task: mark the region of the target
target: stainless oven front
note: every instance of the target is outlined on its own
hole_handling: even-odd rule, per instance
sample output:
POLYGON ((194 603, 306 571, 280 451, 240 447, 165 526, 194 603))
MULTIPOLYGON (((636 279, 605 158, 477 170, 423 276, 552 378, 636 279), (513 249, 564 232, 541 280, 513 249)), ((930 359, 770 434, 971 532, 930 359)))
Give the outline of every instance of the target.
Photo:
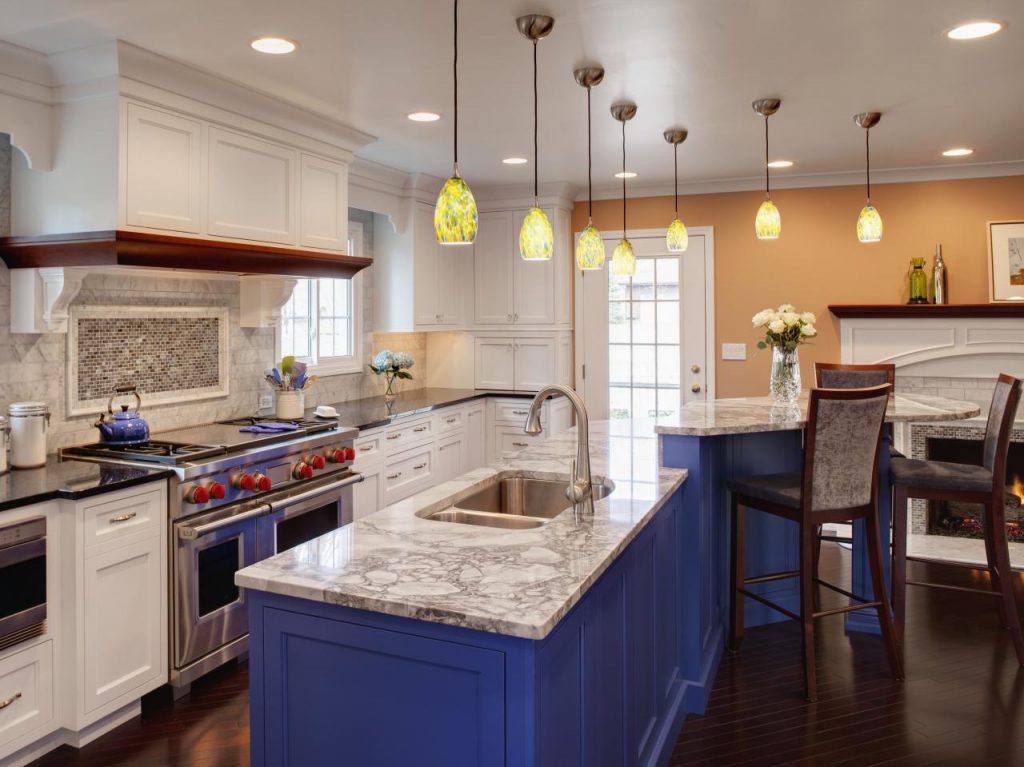
POLYGON ((46 518, 38 517, 0 526, 0 651, 43 633, 47 615, 46 518))
POLYGON ((238 570, 319 536, 351 521, 352 485, 361 480, 361 475, 346 471, 341 476, 268 495, 242 504, 235 504, 178 521, 173 525, 174 561, 172 604, 173 616, 173 662, 170 682, 177 687, 183 687, 195 679, 247 650, 247 617, 244 591, 234 584, 234 574, 238 570))

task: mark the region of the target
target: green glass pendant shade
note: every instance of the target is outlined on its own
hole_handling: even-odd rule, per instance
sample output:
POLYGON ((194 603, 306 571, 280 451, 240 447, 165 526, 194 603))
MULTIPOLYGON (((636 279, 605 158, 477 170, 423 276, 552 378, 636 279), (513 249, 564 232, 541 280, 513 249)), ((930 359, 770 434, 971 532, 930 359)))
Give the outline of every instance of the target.
POLYGON ((631 243, 626 239, 621 239, 613 254, 611 262, 611 273, 616 276, 623 277, 630 277, 635 275, 636 271, 636 260, 631 243))
POLYGON ((765 199, 762 203, 757 212, 755 222, 755 231, 758 240, 774 240, 779 238, 781 230, 781 218, 778 209, 770 199, 765 199))
POLYGON ((666 240, 667 249, 671 252, 686 252, 688 245, 688 233, 686 227, 679 218, 675 218, 671 223, 667 231, 666 240))
POLYGON ((883 232, 883 226, 881 218, 877 210, 868 203, 861 211, 858 218, 856 227, 858 240, 862 243, 875 243, 881 240, 883 232))
POLYGON ((524 219, 520 232, 519 240, 521 257, 527 261, 551 260, 553 253, 553 230, 550 222, 543 210, 538 207, 533 206, 524 219))
POLYGON ((434 225, 438 242, 443 245, 472 244, 475 240, 478 227, 478 213, 475 199, 469 186, 460 176, 454 175, 446 181, 438 197, 434 213, 434 225))
POLYGON ((579 269, 584 271, 602 269, 605 262, 605 252, 603 240, 599 232, 591 223, 581 233, 577 243, 575 257, 579 269))

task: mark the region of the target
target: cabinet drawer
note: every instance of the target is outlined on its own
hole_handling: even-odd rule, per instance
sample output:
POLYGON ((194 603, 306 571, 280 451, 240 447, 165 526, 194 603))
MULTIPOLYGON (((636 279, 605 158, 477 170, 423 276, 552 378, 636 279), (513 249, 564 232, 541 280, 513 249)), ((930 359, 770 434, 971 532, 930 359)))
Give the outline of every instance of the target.
POLYGON ((80 512, 83 516, 83 534, 85 549, 91 549, 111 542, 118 543, 129 538, 142 538, 159 535, 161 528, 166 522, 165 504, 166 500, 166 482, 158 482, 143 491, 133 490, 124 494, 101 496, 82 504, 80 512))
POLYGON ((388 455, 392 455, 412 444, 432 438, 433 434, 433 424, 431 418, 412 421, 391 427, 385 431, 384 448, 388 455))
POLYGON ((499 427, 495 432, 497 452, 499 458, 507 453, 515 452, 544 441, 545 437, 543 434, 534 436, 525 434, 521 428, 509 427, 499 427))
POLYGON ((0 748, 18 738, 44 726, 53 719, 53 676, 52 641, 47 641, 0 660, 0 748))
POLYGON ((390 458, 385 469, 385 502, 390 504, 403 499, 432 485, 434 481, 434 444, 428 444, 399 453, 390 458))
POLYGON ((375 433, 362 434, 353 441, 354 448, 356 452, 356 462, 375 460, 384 454, 382 445, 384 438, 384 432, 377 432, 375 433))
MULTIPOLYGON (((530 409, 531 401, 526 399, 520 400, 494 400, 494 418, 496 422, 505 422, 519 424, 525 424, 526 418, 530 409)), ((542 407, 542 424, 545 420, 547 406, 542 407)))
POLYGON ((461 409, 452 409, 439 412, 435 417, 436 429, 439 435, 457 431, 463 429, 465 424, 465 411, 461 409))

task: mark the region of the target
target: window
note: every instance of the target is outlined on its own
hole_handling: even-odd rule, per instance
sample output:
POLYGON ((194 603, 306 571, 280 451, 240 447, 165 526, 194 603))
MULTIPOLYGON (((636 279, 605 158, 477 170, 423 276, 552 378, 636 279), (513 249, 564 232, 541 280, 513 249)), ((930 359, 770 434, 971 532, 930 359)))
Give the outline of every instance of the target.
MULTIPOLYGON (((361 280, 358 274, 352 278, 335 279, 331 278, 299 279, 291 296, 282 309, 279 332, 280 356, 291 355, 307 363, 320 375, 354 372, 363 370, 362 349, 362 309, 361 280)), ((363 233, 361 224, 350 221, 348 251, 351 255, 362 255, 363 233)))

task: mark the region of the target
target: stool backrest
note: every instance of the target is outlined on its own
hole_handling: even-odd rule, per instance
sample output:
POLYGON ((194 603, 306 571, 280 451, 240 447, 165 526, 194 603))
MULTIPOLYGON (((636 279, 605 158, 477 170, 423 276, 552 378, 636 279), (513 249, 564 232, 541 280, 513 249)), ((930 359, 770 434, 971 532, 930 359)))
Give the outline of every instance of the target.
POLYGON ((1001 374, 997 380, 990 407, 984 441, 983 466, 993 472, 994 486, 993 492, 1001 494, 1005 485, 1006 464, 1009 441, 1021 393, 1022 381, 1007 374, 1001 374))
POLYGON ((887 383, 891 385, 895 383, 895 365, 890 363, 874 364, 859 364, 815 363, 815 379, 817 388, 845 389, 850 388, 865 388, 887 383))
POLYGON ((884 383, 874 387, 850 389, 812 389, 810 393, 804 455, 802 498, 804 512, 809 513, 867 506, 876 500, 878 457, 882 431, 891 385, 884 383))

